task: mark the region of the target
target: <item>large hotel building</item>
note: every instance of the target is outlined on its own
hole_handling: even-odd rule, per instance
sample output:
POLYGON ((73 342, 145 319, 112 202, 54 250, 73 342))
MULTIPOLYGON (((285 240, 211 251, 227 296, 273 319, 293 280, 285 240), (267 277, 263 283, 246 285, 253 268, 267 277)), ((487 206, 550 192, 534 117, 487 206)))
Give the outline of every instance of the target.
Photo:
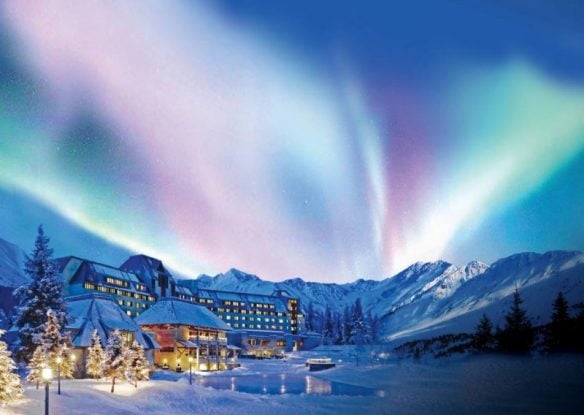
POLYGON ((207 308, 232 329, 229 333, 231 344, 241 347, 242 353, 265 357, 280 354, 284 351, 307 348, 314 345, 315 339, 302 332, 302 316, 298 299, 292 297, 284 291, 277 291, 270 295, 212 290, 204 288, 197 288, 197 280, 176 280, 159 259, 143 255, 135 255, 127 259, 119 268, 72 256, 56 259, 57 269, 64 281, 66 295, 73 296, 95 293, 110 296, 130 318, 137 318, 160 300, 166 298, 174 298, 207 308))

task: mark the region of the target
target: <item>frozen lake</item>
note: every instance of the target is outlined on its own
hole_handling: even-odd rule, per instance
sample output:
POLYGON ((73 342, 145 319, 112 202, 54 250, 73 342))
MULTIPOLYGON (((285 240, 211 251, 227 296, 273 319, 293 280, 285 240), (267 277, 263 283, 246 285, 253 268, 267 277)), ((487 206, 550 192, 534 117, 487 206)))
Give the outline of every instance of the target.
POLYGON ((259 375, 237 376, 220 376, 198 377, 193 381, 199 385, 216 389, 236 391, 245 393, 275 395, 288 394, 344 395, 351 396, 383 396, 384 392, 376 389, 362 386, 357 386, 329 380, 321 379, 311 375, 295 374, 257 374, 259 375))
MULTIPOLYGON (((543 414, 581 414, 584 391, 584 355, 516 357, 495 355, 420 361, 387 361, 383 364, 365 364, 361 360, 358 367, 350 357, 353 349, 346 347, 337 353, 332 350, 321 351, 321 356, 334 357, 338 368, 315 373, 308 372, 304 364, 307 358, 318 356, 319 352, 295 354, 284 360, 264 361, 242 361, 242 367, 229 372, 193 374, 193 385, 189 384, 188 373, 157 371, 150 382, 140 382, 138 388, 124 380, 116 384, 116 394, 110 393, 110 380, 63 380, 61 396, 56 394, 55 385, 51 386, 51 413, 73 415, 141 415, 145 414, 202 415, 239 415, 243 413, 258 415, 360 415, 365 414, 398 415, 434 414, 438 415, 543 414)), ((43 413, 44 391, 26 383, 25 400, 0 408, 1 415, 30 415, 43 413)))

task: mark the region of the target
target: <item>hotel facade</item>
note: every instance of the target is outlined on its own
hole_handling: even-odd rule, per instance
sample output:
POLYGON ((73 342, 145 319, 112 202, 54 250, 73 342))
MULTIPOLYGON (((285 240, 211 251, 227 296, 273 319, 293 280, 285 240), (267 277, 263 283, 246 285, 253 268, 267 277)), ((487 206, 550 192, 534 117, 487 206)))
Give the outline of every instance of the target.
POLYGON ((148 310, 160 301, 169 298, 204 307, 211 312, 229 328, 229 344, 240 348, 242 354, 258 357, 280 356, 283 352, 301 349, 316 345, 316 341, 302 331, 303 322, 298 299, 291 297, 286 291, 277 291, 269 295, 235 292, 198 288, 196 280, 176 280, 160 260, 144 255, 135 255, 128 258, 119 268, 74 256, 63 257, 56 260, 56 267, 63 280, 67 297, 94 293, 109 296, 130 317, 138 320, 148 310))

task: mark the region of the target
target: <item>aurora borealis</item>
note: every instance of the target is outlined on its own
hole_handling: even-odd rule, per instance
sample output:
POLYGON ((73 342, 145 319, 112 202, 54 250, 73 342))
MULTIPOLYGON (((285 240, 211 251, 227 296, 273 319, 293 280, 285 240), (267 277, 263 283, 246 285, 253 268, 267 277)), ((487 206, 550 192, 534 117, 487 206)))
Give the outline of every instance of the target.
MULTIPOLYGON (((310 280, 344 282, 358 277, 383 278, 416 261, 443 259, 460 264, 476 258, 487 262, 517 251, 584 248, 584 185, 584 7, 572 1, 557 5, 535 2, 412 2, 410 6, 296 2, 278 7, 257 2, 193 2, 7 1, 0 5, 0 190, 45 207, 76 227, 114 246, 155 256, 185 275, 221 272, 233 266, 275 280, 298 275, 310 280)), ((0 217, 0 236, 32 241, 33 231, 0 217)), ((4 195, 4 213, 16 208, 24 218, 28 212, 4 195)), ((93 248, 72 243, 79 255, 90 257, 93 248)), ((45 224, 54 241, 67 237, 45 224)))

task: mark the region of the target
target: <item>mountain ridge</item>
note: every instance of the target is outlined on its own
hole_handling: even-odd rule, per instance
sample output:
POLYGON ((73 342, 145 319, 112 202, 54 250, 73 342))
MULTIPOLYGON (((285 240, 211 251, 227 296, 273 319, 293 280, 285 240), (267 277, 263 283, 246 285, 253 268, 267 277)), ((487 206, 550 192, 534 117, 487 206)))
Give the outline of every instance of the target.
MULTIPOLYGON (((233 268, 214 276, 201 275, 195 279, 200 288, 270 295, 282 290, 299 299, 304 313, 311 302, 316 313, 322 316, 327 307, 340 314, 360 298, 365 314, 370 312, 380 317, 383 336, 387 340, 456 331, 471 330, 482 312, 489 313, 495 324, 499 323, 515 288, 519 288, 524 299, 530 316, 536 323, 545 322, 550 314, 553 297, 562 290, 571 304, 584 301, 584 252, 555 250, 543 253, 527 252, 513 254, 498 260, 489 265, 479 261, 471 261, 463 266, 457 266, 445 261, 417 262, 388 278, 377 280, 359 278, 352 282, 340 283, 308 282, 296 276, 279 282, 265 281, 258 276, 233 268)), ((15 245, 0 239, 0 287, 7 293, 28 280, 22 270, 25 253, 15 245)))

